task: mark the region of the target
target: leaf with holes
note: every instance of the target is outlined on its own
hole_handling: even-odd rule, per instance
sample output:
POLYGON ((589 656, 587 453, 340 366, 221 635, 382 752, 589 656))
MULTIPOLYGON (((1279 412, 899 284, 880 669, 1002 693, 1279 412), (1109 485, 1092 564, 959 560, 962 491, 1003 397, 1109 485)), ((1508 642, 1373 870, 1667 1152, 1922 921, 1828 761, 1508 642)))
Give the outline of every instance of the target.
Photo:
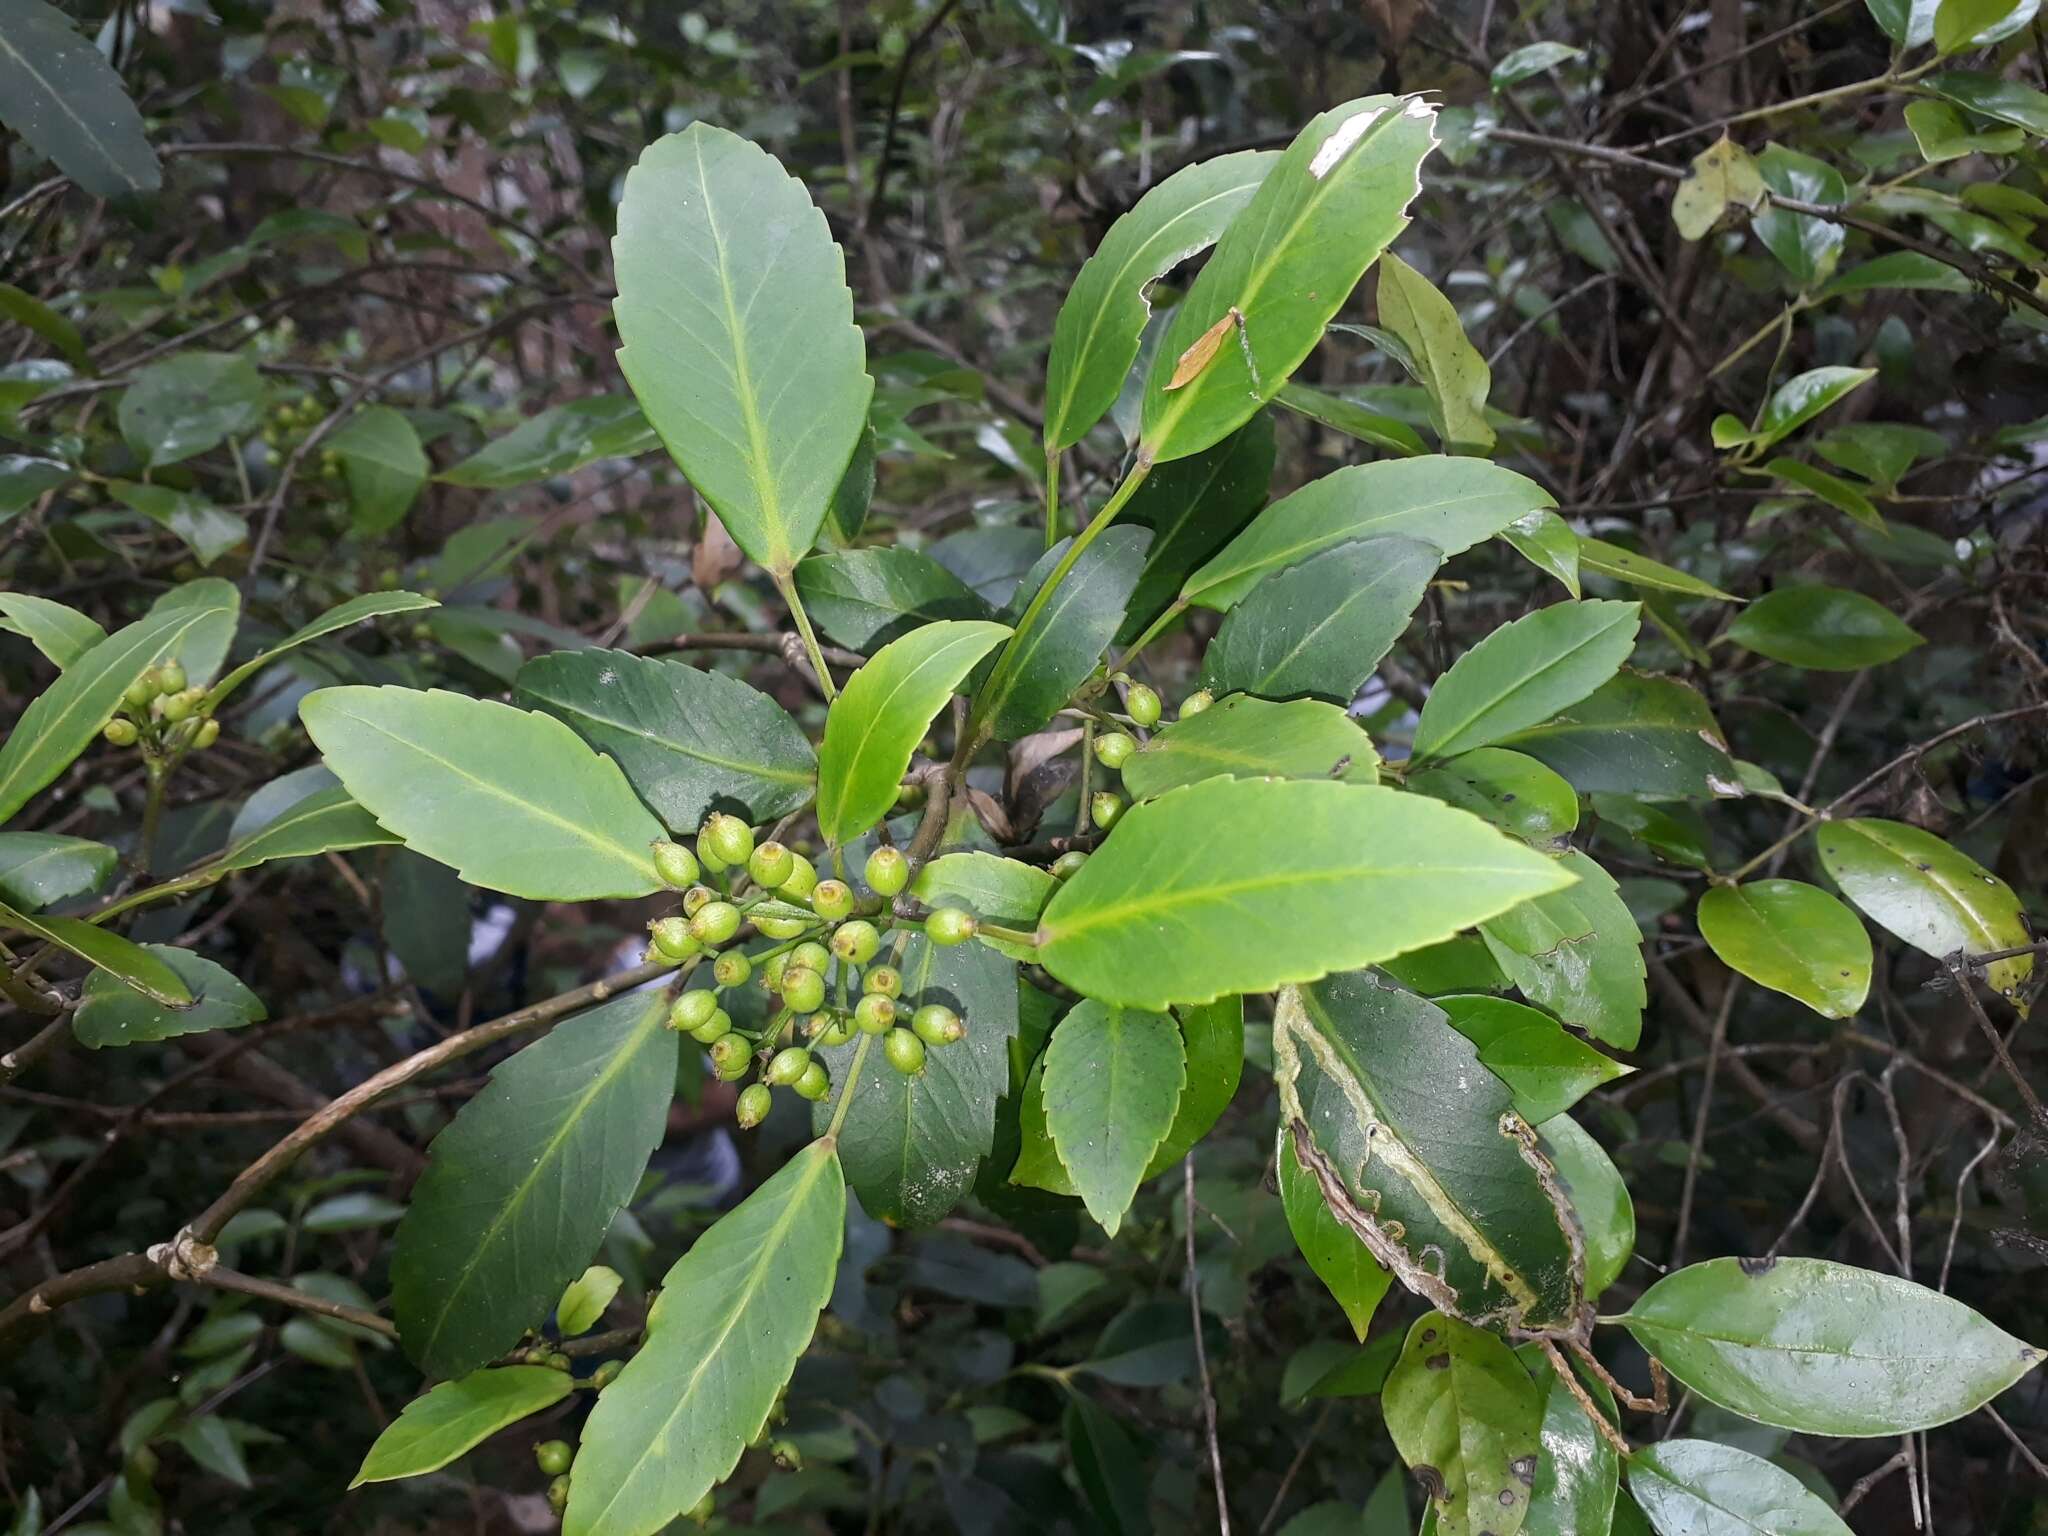
POLYGON ((1397 1450, 1429 1498, 1439 1536, 1514 1536, 1523 1526, 1536 1476, 1545 1406, 1543 1395, 1509 1347, 1494 1335, 1436 1311, 1416 1319, 1383 1389, 1382 1409, 1397 1450))

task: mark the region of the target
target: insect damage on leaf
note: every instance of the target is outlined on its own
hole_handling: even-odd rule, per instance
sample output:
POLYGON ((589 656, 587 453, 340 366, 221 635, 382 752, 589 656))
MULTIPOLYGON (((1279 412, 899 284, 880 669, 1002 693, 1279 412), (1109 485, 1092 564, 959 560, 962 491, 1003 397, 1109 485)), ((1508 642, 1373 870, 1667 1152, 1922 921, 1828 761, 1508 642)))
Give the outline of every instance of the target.
POLYGON ((1218 352, 1225 337, 1234 325, 1238 333, 1239 345, 1256 395, 1261 389, 1258 370, 1249 342, 1245 318, 1241 310, 1233 304, 1223 316, 1183 352, 1165 388, 1169 392, 1183 388, 1199 376, 1210 364, 1218 352))

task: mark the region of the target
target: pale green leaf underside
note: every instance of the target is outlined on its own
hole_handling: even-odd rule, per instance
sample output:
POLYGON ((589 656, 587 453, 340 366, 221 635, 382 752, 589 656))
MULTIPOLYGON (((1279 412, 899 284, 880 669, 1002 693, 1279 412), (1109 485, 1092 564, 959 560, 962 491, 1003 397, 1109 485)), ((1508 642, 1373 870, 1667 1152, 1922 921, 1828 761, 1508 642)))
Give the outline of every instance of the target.
POLYGON ((1114 1008, 1085 998, 1057 1025, 1046 1051, 1043 1087, 1046 1122, 1053 1144, 1091 1215, 1113 1237, 1156 1150, 1170 1128, 1185 1081, 1186 1065, 1180 1030, 1168 1014, 1114 1008))
POLYGON ((408 1404, 375 1441, 349 1487, 422 1475, 447 1465, 499 1430, 568 1396, 575 1388, 571 1373, 537 1365, 517 1365, 478 1371, 455 1380, 443 1382, 408 1404))

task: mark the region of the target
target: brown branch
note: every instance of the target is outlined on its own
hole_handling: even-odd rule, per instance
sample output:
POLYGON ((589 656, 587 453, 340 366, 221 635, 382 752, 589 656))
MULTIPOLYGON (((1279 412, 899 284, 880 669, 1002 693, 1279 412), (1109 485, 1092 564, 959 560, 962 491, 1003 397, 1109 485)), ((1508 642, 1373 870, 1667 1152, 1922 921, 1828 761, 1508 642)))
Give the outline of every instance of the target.
POLYGON ((1207 1448, 1217 1508, 1220 1536, 1230 1536, 1231 1527, 1218 1434, 1218 1411, 1208 1363, 1201 1306, 1196 1249, 1196 1206, 1194 1157, 1191 1151, 1183 1159, 1185 1251, 1187 1285, 1193 1328, 1207 1448))

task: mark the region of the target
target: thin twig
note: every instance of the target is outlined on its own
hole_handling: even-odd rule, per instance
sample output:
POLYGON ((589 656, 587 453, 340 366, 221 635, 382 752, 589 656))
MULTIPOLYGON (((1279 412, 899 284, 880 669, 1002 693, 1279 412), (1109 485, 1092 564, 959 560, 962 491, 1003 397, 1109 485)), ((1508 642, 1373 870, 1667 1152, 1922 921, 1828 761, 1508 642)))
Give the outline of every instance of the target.
POLYGON ((1184 1191, 1184 1216, 1187 1284, 1193 1327, 1207 1445, 1218 1514, 1220 1536, 1230 1536, 1231 1526, 1217 1428, 1217 1407, 1206 1353, 1197 1266, 1195 1234, 1196 1203, 1194 1158, 1191 1151, 1183 1159, 1184 1191))

